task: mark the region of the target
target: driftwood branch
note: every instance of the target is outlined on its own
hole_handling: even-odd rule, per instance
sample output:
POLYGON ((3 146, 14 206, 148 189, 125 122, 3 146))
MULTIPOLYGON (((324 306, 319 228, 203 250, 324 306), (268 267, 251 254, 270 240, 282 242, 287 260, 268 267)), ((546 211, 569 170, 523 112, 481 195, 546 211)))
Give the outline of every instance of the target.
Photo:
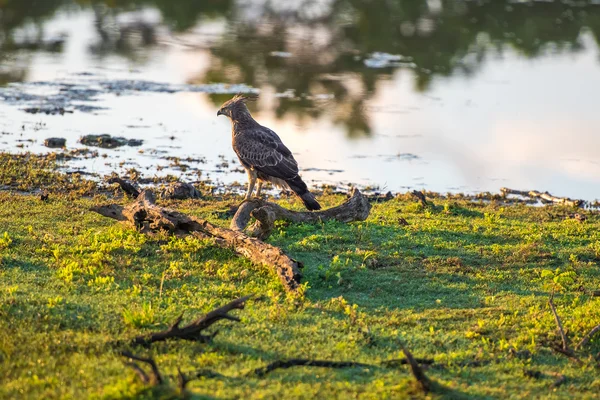
POLYGON ((539 199, 548 203, 561 204, 573 207, 579 207, 584 204, 584 200, 575 200, 565 197, 560 197, 554 196, 547 192, 540 192, 535 190, 527 191, 523 191, 511 189, 503 187, 500 191, 502 195, 506 196, 510 194, 533 199, 539 199))
POLYGON ((171 338, 184 339, 182 340, 208 342, 218 333, 216 332, 210 335, 203 335, 202 332, 209 327, 220 320, 225 319, 237 322, 241 321, 237 317, 230 315, 229 312, 235 309, 244 309, 246 301, 252 296, 246 296, 235 300, 223 306, 212 311, 183 327, 179 327, 183 316, 178 317, 174 323, 166 330, 146 335, 138 336, 133 340, 133 344, 140 345, 148 345, 155 342, 164 341, 171 338))
POLYGON ((371 205, 368 198, 361 193, 358 189, 354 188, 351 193, 349 198, 341 205, 326 210, 311 212, 300 212, 289 210, 271 202, 264 201, 260 199, 254 199, 244 202, 238 209, 230 224, 230 229, 237 231, 244 231, 253 216, 256 220, 255 224, 249 228, 249 234, 262 240, 266 239, 274 228, 275 221, 281 220, 296 223, 320 223, 332 220, 343 222, 363 221, 367 219, 371 209, 371 205))
POLYGON ((268 265, 275 270, 287 290, 296 290, 302 277, 300 270, 303 266, 299 262, 290 258, 281 249, 265 243, 257 239, 248 236, 242 232, 232 230, 216 226, 205 220, 188 215, 155 205, 155 197, 151 190, 144 190, 137 198, 135 202, 126 206, 114 204, 92 207, 91 210, 107 217, 122 221, 128 221, 144 232, 164 230, 177 234, 196 234, 206 238, 213 238, 218 246, 231 249, 255 263, 268 265))
POLYGON ((121 355, 130 359, 136 361, 142 362, 148 364, 151 368, 152 375, 150 378, 143 369, 135 363, 131 362, 126 364, 134 369, 144 384, 145 383, 154 385, 163 384, 163 379, 155 362, 152 358, 146 358, 135 355, 127 351, 122 351, 121 355))

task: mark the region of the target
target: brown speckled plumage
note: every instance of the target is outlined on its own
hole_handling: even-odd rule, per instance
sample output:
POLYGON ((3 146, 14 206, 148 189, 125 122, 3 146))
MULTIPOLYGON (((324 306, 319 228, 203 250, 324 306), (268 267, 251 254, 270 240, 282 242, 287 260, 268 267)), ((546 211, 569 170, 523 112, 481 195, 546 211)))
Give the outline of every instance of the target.
POLYGON ((280 187, 289 188, 297 194, 309 210, 317 210, 321 208, 314 196, 309 191, 299 175, 298 165, 291 152, 283 143, 277 134, 268 128, 261 125, 253 119, 245 103, 249 98, 242 95, 237 95, 223 105, 216 115, 225 115, 229 117, 232 123, 232 146, 242 164, 249 174, 249 185, 247 199, 251 196, 255 179, 259 180, 258 195, 260 191, 261 181, 268 181, 280 187))

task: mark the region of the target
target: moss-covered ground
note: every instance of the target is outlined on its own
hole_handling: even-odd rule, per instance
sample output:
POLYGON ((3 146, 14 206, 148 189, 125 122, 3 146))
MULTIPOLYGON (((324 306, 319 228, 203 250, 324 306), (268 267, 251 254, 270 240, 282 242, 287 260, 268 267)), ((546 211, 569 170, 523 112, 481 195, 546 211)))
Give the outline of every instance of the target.
MULTIPOLYGON (((362 223, 279 226, 268 241, 304 263, 304 285, 298 294, 287 294, 274 273, 264 266, 254 265, 207 240, 144 235, 125 225, 89 212, 90 206, 116 201, 109 192, 96 192, 95 185, 77 177, 53 172, 53 160, 0 155, 0 185, 13 188, 0 192, 0 398, 164 398, 180 396, 175 388, 177 368, 186 373, 207 368, 221 375, 196 379, 189 383, 187 395, 193 398, 496 398, 596 398, 600 390, 597 355, 600 351, 600 334, 578 351, 579 363, 550 349, 561 341, 548 305, 548 293, 556 291, 554 302, 573 346, 600 321, 600 278, 600 218, 596 212, 578 211, 588 217, 584 222, 568 217, 575 211, 559 207, 537 207, 470 200, 437 198, 426 208, 407 196, 374 204, 370 218, 362 223), (220 331, 210 344, 174 340, 155 344, 150 348, 133 348, 126 344, 136 335, 167 327, 183 312, 185 322, 235 298, 254 293, 245 310, 233 311, 242 322, 222 321, 210 329, 220 331), (277 359, 304 358, 374 363, 402 357, 401 343, 416 356, 436 361, 425 373, 436 383, 436 392, 425 395, 418 389, 408 367, 327 369, 302 367, 275 371, 259 379, 250 371, 277 359), (144 385, 118 352, 124 348, 142 356, 152 356, 169 382, 157 388, 144 385), (49 200, 41 201, 38 194, 17 192, 48 188, 49 200), (565 384, 551 389, 557 373, 566 376, 565 384)), ((234 196, 162 203, 227 227, 229 206, 242 200, 234 196)), ((324 207, 343 202, 343 195, 320 195, 324 207)), ((297 200, 281 200, 286 207, 301 208, 297 200)))

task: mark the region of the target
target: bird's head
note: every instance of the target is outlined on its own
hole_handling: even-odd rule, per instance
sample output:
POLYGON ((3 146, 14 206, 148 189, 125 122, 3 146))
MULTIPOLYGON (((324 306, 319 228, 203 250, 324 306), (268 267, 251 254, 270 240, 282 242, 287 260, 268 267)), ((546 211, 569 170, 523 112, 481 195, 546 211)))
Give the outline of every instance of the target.
POLYGON ((228 117, 233 120, 238 120, 242 118, 250 116, 250 113, 246 105, 246 101, 253 101, 257 99, 256 95, 237 94, 231 99, 224 103, 221 107, 217 112, 217 116, 224 115, 228 117))

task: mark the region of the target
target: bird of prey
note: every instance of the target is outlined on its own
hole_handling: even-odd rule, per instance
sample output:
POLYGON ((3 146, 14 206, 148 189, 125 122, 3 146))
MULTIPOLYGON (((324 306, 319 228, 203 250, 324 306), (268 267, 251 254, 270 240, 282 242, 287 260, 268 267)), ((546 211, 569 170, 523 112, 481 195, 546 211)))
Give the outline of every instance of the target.
POLYGON ((291 152, 283 143, 277 134, 268 128, 261 125, 253 119, 245 103, 250 97, 238 94, 228 101, 224 103, 218 111, 217 116, 224 115, 230 118, 232 125, 232 146, 248 175, 249 182, 246 199, 250 199, 257 180, 258 184, 256 196, 260 196, 261 189, 264 182, 270 182, 279 187, 292 190, 300 198, 308 210, 319 210, 321 207, 300 176, 298 165, 291 152))

